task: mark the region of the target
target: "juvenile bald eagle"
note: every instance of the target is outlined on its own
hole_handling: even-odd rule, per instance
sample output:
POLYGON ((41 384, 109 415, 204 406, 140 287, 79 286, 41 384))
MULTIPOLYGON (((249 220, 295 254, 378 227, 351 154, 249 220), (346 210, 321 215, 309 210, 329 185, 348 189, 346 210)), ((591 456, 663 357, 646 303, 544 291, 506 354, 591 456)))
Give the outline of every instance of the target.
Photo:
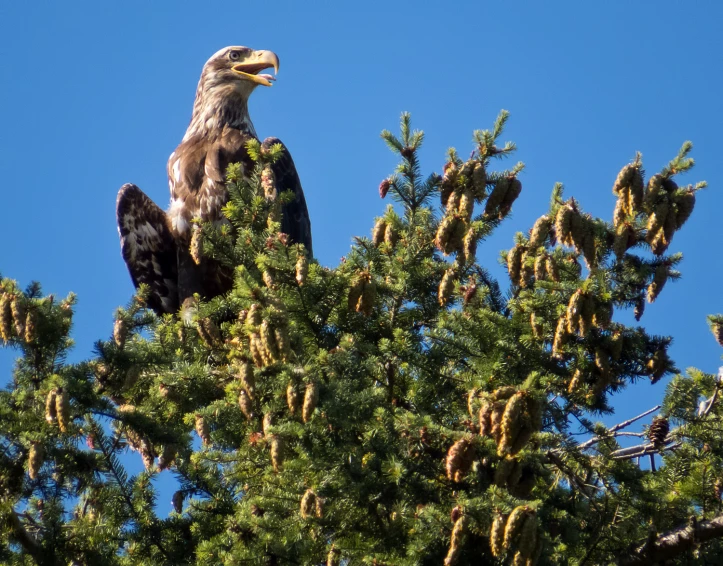
MULTIPOLYGON (((190 256, 189 247, 194 226, 191 221, 196 218, 216 223, 226 222, 221 209, 229 199, 224 177, 229 163, 241 162, 244 174, 250 174, 254 165, 246 150, 247 141, 258 138, 248 113, 248 97, 258 85, 271 86, 274 76, 259 73, 272 67, 278 73, 279 61, 277 55, 269 51, 255 51, 247 47, 233 46, 219 50, 204 65, 196 94, 191 121, 181 143, 170 156, 167 166, 171 198, 169 212, 164 212, 135 185, 126 183, 120 190, 117 199, 117 216, 122 255, 128 267, 134 285, 147 284, 151 291, 147 304, 159 314, 176 312, 185 299, 195 292, 208 299, 231 289, 233 273, 210 260, 203 260, 197 265, 190 256)), ((282 157, 274 163, 273 170, 278 192, 292 190, 297 197, 283 207, 282 231, 289 235, 292 241, 304 244, 308 254, 312 254, 311 228, 305 199, 294 163, 285 146, 282 157)), ((277 138, 267 138, 261 146, 268 147, 281 142, 277 138)))

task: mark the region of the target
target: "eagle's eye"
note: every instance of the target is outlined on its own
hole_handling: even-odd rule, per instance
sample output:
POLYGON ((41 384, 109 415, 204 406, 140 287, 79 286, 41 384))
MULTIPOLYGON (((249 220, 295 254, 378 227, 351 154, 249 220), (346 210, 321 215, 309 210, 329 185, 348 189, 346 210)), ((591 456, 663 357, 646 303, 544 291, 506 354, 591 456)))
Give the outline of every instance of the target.
POLYGON ((237 50, 233 50, 229 52, 229 59, 233 61, 238 61, 241 57, 241 53, 237 50))

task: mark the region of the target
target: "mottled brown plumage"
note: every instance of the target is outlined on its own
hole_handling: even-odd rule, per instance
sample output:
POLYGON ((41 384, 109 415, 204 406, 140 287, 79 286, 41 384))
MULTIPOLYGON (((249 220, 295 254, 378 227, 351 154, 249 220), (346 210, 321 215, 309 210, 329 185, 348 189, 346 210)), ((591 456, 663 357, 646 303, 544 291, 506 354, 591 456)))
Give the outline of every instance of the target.
MULTIPOLYGON (((231 289, 233 272, 206 257, 194 262, 189 251, 193 230, 198 229, 191 223, 195 219, 220 224, 227 223, 221 210, 229 198, 225 183, 225 172, 230 163, 240 163, 245 175, 251 175, 254 165, 246 149, 247 142, 258 138, 248 114, 248 98, 257 85, 270 86, 273 76, 258 73, 269 67, 278 68, 278 57, 269 51, 254 51, 245 47, 227 47, 214 54, 204 66, 198 86, 191 121, 182 141, 169 158, 167 167, 171 200, 169 211, 164 212, 133 184, 125 184, 118 193, 117 214, 122 253, 135 286, 145 283, 151 287, 147 305, 158 313, 175 313, 182 302, 194 293, 209 298, 223 293, 231 289)), ((297 198, 283 207, 282 231, 289 235, 292 241, 303 244, 311 256, 312 250, 310 222, 303 192, 292 158, 285 146, 282 156, 272 166, 278 192, 292 190, 297 198)), ((277 138, 267 138, 261 145, 268 148, 280 142, 277 138)))

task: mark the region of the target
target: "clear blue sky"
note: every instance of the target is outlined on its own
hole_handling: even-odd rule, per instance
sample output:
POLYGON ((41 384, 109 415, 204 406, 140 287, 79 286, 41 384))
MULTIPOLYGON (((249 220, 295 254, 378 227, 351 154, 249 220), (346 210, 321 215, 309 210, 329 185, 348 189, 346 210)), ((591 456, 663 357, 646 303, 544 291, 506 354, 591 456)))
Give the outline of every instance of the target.
MULTIPOLYGON (((0 125, 0 273, 25 285, 34 279, 55 295, 78 293, 74 360, 88 357, 93 341, 111 334, 114 308, 127 302, 133 289, 119 250, 114 213, 116 192, 124 182, 134 182, 164 208, 169 202, 165 163, 187 127, 199 72, 206 59, 222 46, 237 44, 276 51, 282 61, 277 83, 270 89, 258 88, 250 102, 252 118, 260 137, 277 136, 291 149, 303 183, 312 219, 314 247, 320 262, 333 267, 348 250, 353 235, 367 234, 387 203, 377 197, 378 182, 392 171, 396 161, 378 137, 382 128, 396 129, 401 111, 411 111, 414 125, 428 133, 422 157, 426 171, 441 170, 447 146, 456 146, 464 156, 471 150, 471 130, 489 127, 502 107, 512 112, 507 137, 518 143, 517 158, 526 162, 522 193, 512 216, 478 254, 497 276, 506 277, 497 263, 499 249, 510 247, 514 231, 527 230, 546 209, 552 184, 561 180, 591 213, 610 218, 615 201, 610 189, 618 171, 640 149, 649 175, 673 157, 684 140, 692 139, 697 166, 684 182, 706 179, 711 186, 700 195, 693 218, 675 238, 670 250, 684 252, 683 280, 667 287, 642 320, 651 331, 676 337, 672 353, 681 368, 692 366, 716 372, 721 354, 706 325, 705 314, 723 311, 722 170, 723 132, 723 4, 716 2, 536 2, 521 2, 206 2, 0 2, 0 125)), ((620 418, 649 407, 662 396, 663 386, 641 384, 620 399, 620 418)), ((0 351, 0 384, 7 381, 12 365, 12 353, 0 351)))

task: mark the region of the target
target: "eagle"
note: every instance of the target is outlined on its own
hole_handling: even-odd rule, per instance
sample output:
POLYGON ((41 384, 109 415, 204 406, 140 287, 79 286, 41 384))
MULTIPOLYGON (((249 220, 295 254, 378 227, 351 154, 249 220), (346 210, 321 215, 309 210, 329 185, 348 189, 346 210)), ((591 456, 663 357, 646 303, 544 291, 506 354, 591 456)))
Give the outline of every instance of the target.
MULTIPOLYGON (((122 254, 135 287, 146 284, 150 290, 146 305, 159 314, 176 312, 185 300, 197 293, 208 300, 232 289, 233 271, 210 259, 202 258, 197 264, 191 256, 190 247, 193 231, 198 229, 195 219, 220 225, 227 222, 222 211, 229 198, 225 177, 228 164, 240 163, 243 176, 248 179, 255 165, 247 150, 247 142, 258 139, 248 111, 248 99, 257 86, 271 86, 276 77, 260 72, 272 68, 278 74, 279 58, 274 52, 232 45, 216 52, 204 65, 197 89, 190 123, 181 142, 169 157, 167 168, 171 198, 169 210, 165 212, 134 184, 124 184, 118 192, 116 211, 122 254)), ((272 170, 278 192, 291 190, 295 197, 282 207, 281 229, 292 242, 303 244, 308 254, 313 256, 310 220, 301 184, 291 155, 279 139, 271 137, 262 141, 262 149, 281 144, 283 151, 280 158, 272 164, 272 170)))

